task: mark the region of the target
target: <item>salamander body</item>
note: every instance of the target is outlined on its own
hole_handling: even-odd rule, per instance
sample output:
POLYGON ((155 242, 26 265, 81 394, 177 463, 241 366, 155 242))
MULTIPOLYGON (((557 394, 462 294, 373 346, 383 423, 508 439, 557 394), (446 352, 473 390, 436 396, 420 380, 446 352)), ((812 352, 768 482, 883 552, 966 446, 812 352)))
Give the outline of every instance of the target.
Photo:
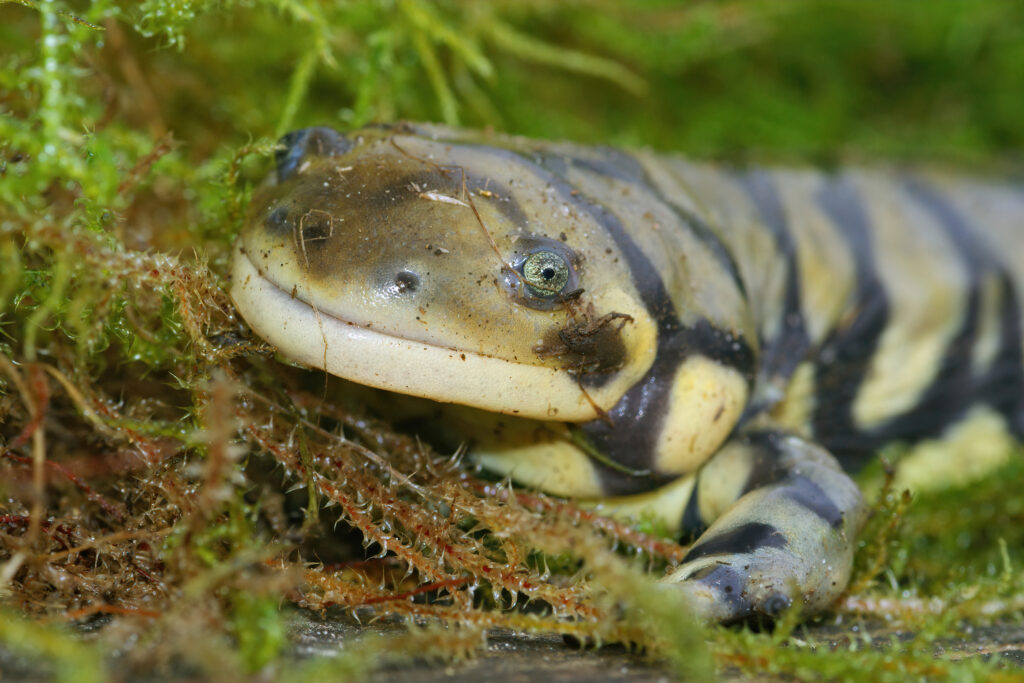
POLYGON ((595 500, 621 515, 654 514, 694 544, 682 564, 663 580, 686 593, 704 619, 723 622, 777 613, 798 598, 808 614, 829 606, 848 581, 856 535, 866 513, 862 496, 849 476, 886 443, 939 437, 972 419, 994 421, 1013 438, 1024 437, 1024 225, 1024 190, 1007 185, 882 171, 735 170, 646 153, 536 141, 402 123, 342 134, 325 127, 296 131, 283 138, 275 182, 257 196, 234 255, 232 297, 251 327, 288 357, 362 384, 451 405, 441 411, 484 467, 555 494, 595 500))

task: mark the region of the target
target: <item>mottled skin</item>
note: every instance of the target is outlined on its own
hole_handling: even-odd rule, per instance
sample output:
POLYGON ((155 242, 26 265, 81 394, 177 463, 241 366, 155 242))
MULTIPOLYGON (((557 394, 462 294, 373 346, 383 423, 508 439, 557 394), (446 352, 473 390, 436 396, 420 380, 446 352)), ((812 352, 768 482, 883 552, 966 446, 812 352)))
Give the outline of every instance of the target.
POLYGON ((366 129, 343 136, 326 128, 299 130, 283 139, 276 181, 257 196, 236 252, 232 295, 252 328, 290 357, 360 383, 452 405, 435 412, 484 466, 550 492, 587 499, 615 514, 654 514, 697 543, 665 582, 689 595, 698 614, 718 622, 774 614, 798 598, 808 614, 832 602, 848 581, 855 536, 866 511, 860 494, 837 460, 854 469, 885 442, 924 440, 979 414, 1019 438, 1024 431, 1024 382, 1020 292, 1024 269, 1002 257, 1009 249, 1024 254, 1024 196, 1014 188, 863 172, 834 175, 792 171, 726 171, 650 154, 531 141, 434 127, 401 125, 366 129))

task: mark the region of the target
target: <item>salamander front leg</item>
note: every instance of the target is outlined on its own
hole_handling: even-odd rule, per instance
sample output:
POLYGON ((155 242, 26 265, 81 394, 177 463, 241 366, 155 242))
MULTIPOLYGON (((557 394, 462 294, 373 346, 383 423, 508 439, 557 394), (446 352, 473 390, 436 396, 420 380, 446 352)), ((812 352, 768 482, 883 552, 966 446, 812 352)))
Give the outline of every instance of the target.
POLYGON ((732 438, 700 471, 684 516, 684 527, 699 537, 679 567, 663 579, 687 592, 700 617, 708 621, 731 622, 761 615, 774 617, 798 599, 806 615, 826 609, 839 595, 849 581, 856 535, 865 517, 866 508, 859 490, 827 451, 796 436, 776 431, 755 431, 732 438))

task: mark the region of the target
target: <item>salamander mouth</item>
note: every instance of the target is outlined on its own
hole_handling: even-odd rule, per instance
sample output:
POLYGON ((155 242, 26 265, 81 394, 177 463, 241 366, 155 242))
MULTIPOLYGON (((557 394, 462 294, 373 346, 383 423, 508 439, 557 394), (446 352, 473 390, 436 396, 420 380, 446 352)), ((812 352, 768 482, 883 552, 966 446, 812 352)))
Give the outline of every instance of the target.
POLYGON ((595 419, 597 415, 590 398, 606 409, 605 403, 614 404, 617 396, 587 396, 570 373, 547 366, 523 364, 476 352, 450 348, 382 333, 321 310, 276 284, 257 269, 239 241, 233 259, 230 294, 240 312, 253 330, 289 358, 360 384, 437 401, 467 405, 486 410, 536 419, 579 422, 595 419))

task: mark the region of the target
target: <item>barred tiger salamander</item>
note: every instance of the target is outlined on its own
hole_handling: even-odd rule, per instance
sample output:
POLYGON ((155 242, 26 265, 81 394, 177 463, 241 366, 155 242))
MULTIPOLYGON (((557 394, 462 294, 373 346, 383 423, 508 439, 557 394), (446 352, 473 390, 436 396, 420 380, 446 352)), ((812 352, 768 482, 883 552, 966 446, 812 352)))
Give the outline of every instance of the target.
POLYGON ((725 169, 666 156, 529 140, 402 123, 343 134, 315 127, 284 136, 274 183, 257 196, 234 257, 232 297, 253 330, 290 358, 365 385, 453 405, 443 411, 486 468, 551 493, 594 500, 621 515, 654 514, 694 543, 682 563, 663 580, 686 593, 703 619, 724 622, 777 613, 798 598, 807 614, 827 608, 848 582, 856 536, 866 514, 862 496, 848 475, 886 443, 939 437, 981 414, 1017 439, 1024 436, 1024 339, 1021 328, 1024 275, 1024 191, 1013 186, 893 172, 725 169))

